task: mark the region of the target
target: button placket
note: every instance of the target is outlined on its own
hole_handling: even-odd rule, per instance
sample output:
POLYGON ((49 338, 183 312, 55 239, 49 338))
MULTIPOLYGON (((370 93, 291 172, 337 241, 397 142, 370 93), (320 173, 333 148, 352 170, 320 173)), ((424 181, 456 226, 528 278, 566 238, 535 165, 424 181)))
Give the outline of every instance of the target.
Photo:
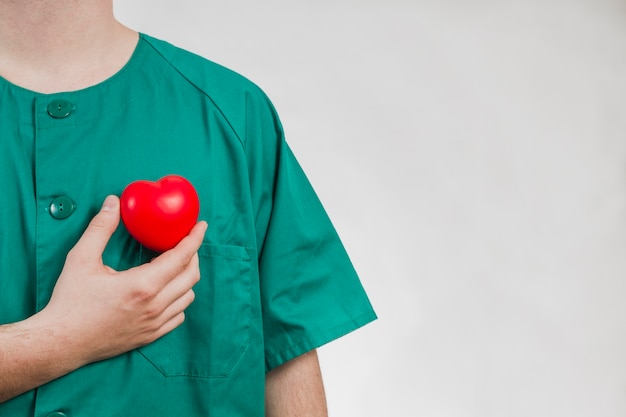
POLYGON ((73 159, 70 153, 76 146, 75 124, 79 122, 78 114, 73 113, 76 107, 73 97, 53 97, 41 95, 35 98, 34 176, 37 211, 42 214, 36 217, 36 283, 37 288, 36 309, 41 310, 48 302, 63 262, 56 261, 57 256, 66 255, 71 248, 70 236, 76 235, 77 225, 76 219, 81 196, 72 185, 76 176, 73 159))

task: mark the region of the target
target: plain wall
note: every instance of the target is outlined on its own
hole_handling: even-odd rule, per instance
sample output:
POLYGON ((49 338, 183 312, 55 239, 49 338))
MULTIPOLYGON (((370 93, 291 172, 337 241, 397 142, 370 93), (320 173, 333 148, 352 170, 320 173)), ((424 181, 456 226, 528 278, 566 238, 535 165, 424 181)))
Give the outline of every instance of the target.
POLYGON ((381 319, 320 349, 331 416, 483 417, 500 416, 623 417, 626 413, 626 140, 626 4, 615 0, 539 0, 427 0, 209 1, 117 0, 117 17, 132 27, 195 52, 244 74, 262 87, 273 100, 281 116, 288 139, 336 225, 381 319))

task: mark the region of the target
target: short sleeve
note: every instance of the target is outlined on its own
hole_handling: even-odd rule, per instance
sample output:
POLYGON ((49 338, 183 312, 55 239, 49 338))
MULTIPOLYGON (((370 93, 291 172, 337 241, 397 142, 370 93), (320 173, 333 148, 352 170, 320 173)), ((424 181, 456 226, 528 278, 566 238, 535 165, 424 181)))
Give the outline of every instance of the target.
POLYGON ((261 298, 267 371, 289 360, 346 334, 377 318, 337 233, 306 176, 285 140, 278 116, 264 95, 255 98, 251 97, 247 109, 246 149, 250 173, 251 193, 255 209, 261 298))

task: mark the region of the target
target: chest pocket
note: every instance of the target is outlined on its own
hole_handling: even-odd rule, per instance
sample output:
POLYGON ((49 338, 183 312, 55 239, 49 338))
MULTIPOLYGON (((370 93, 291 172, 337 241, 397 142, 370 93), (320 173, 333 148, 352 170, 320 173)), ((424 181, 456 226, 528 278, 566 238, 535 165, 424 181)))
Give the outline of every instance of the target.
MULTIPOLYGON (((198 252, 200 265, 201 278, 194 288, 195 299, 185 312, 185 321, 175 330, 152 343, 139 349, 140 353, 165 376, 182 376, 204 378, 225 378, 229 376, 244 353, 249 343, 251 316, 251 289, 252 257, 245 247, 203 244, 198 252)), ((152 254, 144 253, 141 258, 149 258, 152 254)))

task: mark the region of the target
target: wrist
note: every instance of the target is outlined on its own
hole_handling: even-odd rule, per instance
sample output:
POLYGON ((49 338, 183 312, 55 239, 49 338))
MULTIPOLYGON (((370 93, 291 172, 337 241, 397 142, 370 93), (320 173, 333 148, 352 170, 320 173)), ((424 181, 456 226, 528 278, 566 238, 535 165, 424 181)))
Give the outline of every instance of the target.
POLYGON ((64 317, 54 316, 50 313, 48 309, 44 308, 43 310, 15 325, 19 325, 20 331, 26 336, 24 344, 28 344, 28 348, 34 345, 38 346, 37 353, 38 358, 33 358, 34 362, 40 361, 40 366, 48 367, 56 374, 65 374, 85 365, 89 362, 86 356, 80 348, 80 339, 74 335, 68 322, 64 317))

